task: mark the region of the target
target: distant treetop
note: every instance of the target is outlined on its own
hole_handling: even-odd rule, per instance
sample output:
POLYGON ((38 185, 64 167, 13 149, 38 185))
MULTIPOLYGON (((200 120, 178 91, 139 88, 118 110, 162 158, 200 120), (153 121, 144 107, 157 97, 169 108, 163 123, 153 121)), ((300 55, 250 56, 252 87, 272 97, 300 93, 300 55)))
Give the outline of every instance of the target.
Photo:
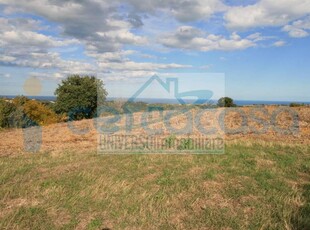
POLYGON ((228 97, 223 97, 219 99, 217 105, 220 107, 236 107, 236 103, 235 105, 234 102, 232 98, 228 97))

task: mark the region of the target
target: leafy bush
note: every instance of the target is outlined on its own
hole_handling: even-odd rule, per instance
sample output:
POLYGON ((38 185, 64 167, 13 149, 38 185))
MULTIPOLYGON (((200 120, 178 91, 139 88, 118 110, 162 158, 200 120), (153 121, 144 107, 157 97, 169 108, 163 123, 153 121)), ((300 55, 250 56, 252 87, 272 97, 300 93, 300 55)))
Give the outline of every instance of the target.
POLYGON ((100 105, 105 101, 107 94, 102 81, 93 76, 89 76, 71 75, 67 79, 63 80, 56 90, 55 94, 57 98, 55 106, 56 113, 62 114, 66 113, 71 119, 75 120, 79 120, 85 118, 91 118, 95 116, 97 108, 100 105))
POLYGON ((303 103, 299 104, 301 103, 290 103, 289 106, 292 107, 300 107, 306 105, 303 103))
POLYGON ((61 120, 53 110, 47 106, 37 101, 33 100, 29 100, 27 97, 19 96, 10 101, 6 101, 0 98, 0 127, 5 128, 24 128, 37 125, 47 125, 55 123, 61 120))
POLYGON ((235 105, 234 102, 232 98, 227 97, 223 97, 219 99, 217 104, 219 108, 220 107, 236 107, 236 103, 235 105))
POLYGON ((19 105, 24 104, 18 99, 22 99, 19 97, 15 99, 17 100, 10 101, 6 101, 2 99, 1 98, 0 105, 0 126, 3 128, 20 128, 25 126, 25 115, 23 111, 23 107, 19 105))
POLYGON ((18 96, 16 97, 12 100, 12 103, 17 107, 25 106, 24 105, 25 103, 31 100, 24 96, 18 96))
POLYGON ((30 100, 25 103, 23 108, 26 115, 29 119, 35 122, 39 125, 47 125, 51 124, 56 123, 60 120, 59 119, 56 113, 49 108, 43 104, 39 102, 34 100, 30 100))
POLYGON ((5 128, 10 127, 10 115, 13 114, 16 109, 16 106, 13 104, 2 99, 0 99, 0 127, 5 128))

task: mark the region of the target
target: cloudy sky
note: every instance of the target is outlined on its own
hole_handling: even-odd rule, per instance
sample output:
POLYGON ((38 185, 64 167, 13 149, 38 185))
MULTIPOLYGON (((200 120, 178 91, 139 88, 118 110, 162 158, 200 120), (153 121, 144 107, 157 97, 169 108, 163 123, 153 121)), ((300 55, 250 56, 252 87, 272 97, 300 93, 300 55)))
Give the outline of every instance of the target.
POLYGON ((188 84, 190 88, 191 73, 224 73, 226 81, 226 95, 236 99, 251 100, 283 100, 310 101, 310 0, 146 0, 0 0, 0 95, 8 95, 25 94, 23 86, 28 79, 34 77, 42 82, 43 88, 40 95, 52 95, 60 80, 72 73, 93 74, 103 79, 111 96, 118 96, 127 91, 131 84, 136 84, 155 74, 165 77, 171 74, 188 73, 188 84))

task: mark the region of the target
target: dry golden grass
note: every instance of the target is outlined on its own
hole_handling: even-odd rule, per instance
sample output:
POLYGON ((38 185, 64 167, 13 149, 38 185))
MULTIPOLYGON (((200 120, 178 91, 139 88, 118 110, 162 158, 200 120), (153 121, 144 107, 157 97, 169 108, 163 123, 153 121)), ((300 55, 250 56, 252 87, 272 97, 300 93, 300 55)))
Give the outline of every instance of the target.
POLYGON ((90 151, 83 152, 69 151, 56 155, 49 153, 13 155, 1 157, 0 166, 1 170, 0 229, 100 229, 107 227, 114 229, 268 229, 303 229, 299 226, 310 226, 304 221, 309 213, 302 210, 309 205, 309 200, 304 195, 310 180, 310 148, 304 145, 289 146, 252 144, 247 146, 241 142, 237 144, 228 144, 224 155, 100 155, 90 151))
MULTIPOLYGON (((299 136, 277 135, 271 131, 264 135, 244 134, 227 135, 225 155, 96 155, 97 141, 97 133, 91 120, 73 122, 78 129, 89 128, 89 133, 82 135, 74 134, 65 123, 43 127, 43 139, 40 153, 34 154, 25 153, 23 149, 23 130, 1 130, 0 155, 0 185, 0 229, 100 229, 104 228, 119 229, 310 229, 310 185, 310 167, 309 126, 310 119, 309 108, 297 108, 301 132, 299 136)), ((233 115, 227 121, 232 128, 238 122, 238 118, 233 115)), ((283 125, 290 120, 284 116, 278 118, 283 125)), ((184 118, 175 118, 175 124, 182 125, 184 118)), ((141 128, 136 127, 134 133, 142 133, 141 128)), ((204 122, 212 126, 212 120, 205 120, 204 122)), ((160 121, 153 124, 160 126, 160 121)), ((271 111, 275 108, 267 108, 271 111)))
MULTIPOLYGON (((85 135, 76 134, 69 128, 67 123, 63 123, 42 127, 42 144, 41 151, 46 152, 51 152, 57 154, 67 150, 74 150, 80 152, 87 150, 96 150, 97 146, 97 139, 98 133, 95 128, 93 120, 85 120, 73 122, 73 126, 78 130, 88 129, 88 131, 85 135)), ((289 144, 310 144, 310 107, 301 107, 299 108, 292 108, 298 113, 299 129, 298 134, 280 134, 274 131, 272 125, 265 134, 256 134, 249 131, 245 134, 240 132, 233 134, 226 134, 225 139, 227 143, 237 140, 248 141, 250 143, 254 140, 264 142, 275 142, 289 144)), ((24 148, 23 133, 22 129, 1 130, 0 154, 5 155, 17 153, 22 153, 24 148)), ((216 117, 221 113, 222 109, 218 109, 214 115, 206 113, 201 122, 207 128, 212 126, 219 130, 218 135, 224 135, 216 121, 216 117)), ((227 115, 225 120, 227 128, 235 128, 240 126, 240 116, 234 112, 227 111, 227 115)), ((142 113, 136 113, 134 116, 134 128, 131 134, 145 134, 145 130, 138 125, 141 120, 142 113)), ((280 127, 285 128, 291 126, 291 117, 283 113, 276 119, 280 127)), ((171 119, 171 126, 178 128, 185 126, 186 118, 181 115, 171 119)), ((158 128, 165 128, 158 115, 153 117, 154 121, 151 126, 158 128)), ((253 127, 260 128, 255 121, 249 119, 248 126, 253 127)), ((125 115, 117 124, 124 128, 125 122, 125 115)), ((266 107, 270 114, 279 107, 270 107, 266 107)), ((201 133, 194 128, 192 135, 198 135, 201 133)), ((253 108, 242 108, 246 114, 253 108)), ((163 134, 168 135, 171 134, 165 129, 163 134)), ((118 134, 125 133, 121 129, 118 134)), ((191 113, 195 114, 198 112, 194 110, 191 113)))

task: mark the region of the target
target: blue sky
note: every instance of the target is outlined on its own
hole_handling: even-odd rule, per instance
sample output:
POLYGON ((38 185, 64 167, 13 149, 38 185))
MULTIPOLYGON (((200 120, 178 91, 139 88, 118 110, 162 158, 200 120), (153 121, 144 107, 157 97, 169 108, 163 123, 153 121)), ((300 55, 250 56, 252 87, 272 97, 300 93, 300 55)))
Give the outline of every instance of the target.
POLYGON ((235 99, 250 100, 310 101, 310 54, 310 0, 271 0, 249 1, 241 0, 235 1, 225 0, 169 0, 165 1, 147 0, 119 0, 113 1, 99 0, 71 1, 51 0, 0 0, 0 95, 34 94, 36 91, 24 87, 26 81, 40 82, 42 87, 39 95, 52 95, 58 84, 70 74, 92 74, 103 80, 111 97, 128 96, 152 75, 156 74, 163 78, 181 75, 184 80, 185 90, 196 88, 198 80, 204 88, 208 87, 207 80, 200 77, 204 75, 208 76, 212 73, 218 73, 225 76, 225 94, 235 99), (196 74, 200 76, 199 80, 195 79, 196 74))

